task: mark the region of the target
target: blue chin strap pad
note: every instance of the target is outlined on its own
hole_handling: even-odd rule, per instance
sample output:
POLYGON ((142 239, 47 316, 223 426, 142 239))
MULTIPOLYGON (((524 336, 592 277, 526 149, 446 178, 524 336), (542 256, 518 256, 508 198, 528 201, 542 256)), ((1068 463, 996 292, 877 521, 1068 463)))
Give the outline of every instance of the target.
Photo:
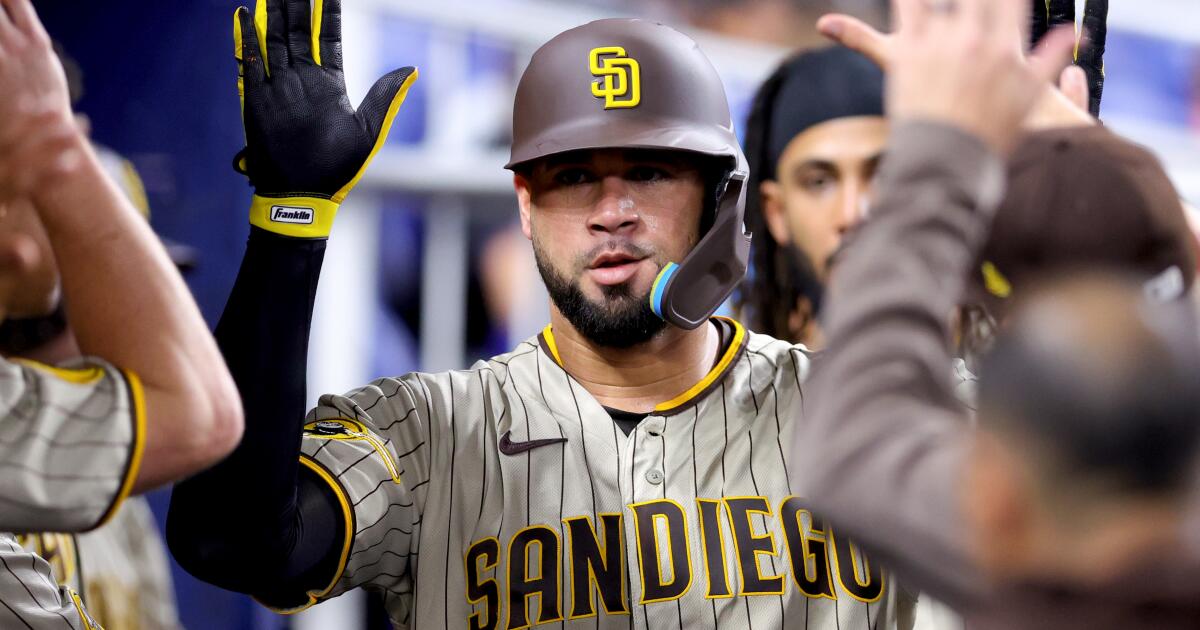
POLYGON ((680 267, 675 262, 669 262, 660 271, 652 287, 650 294, 650 304, 653 311, 657 316, 663 319, 667 319, 663 311, 663 299, 667 288, 671 280, 680 267))

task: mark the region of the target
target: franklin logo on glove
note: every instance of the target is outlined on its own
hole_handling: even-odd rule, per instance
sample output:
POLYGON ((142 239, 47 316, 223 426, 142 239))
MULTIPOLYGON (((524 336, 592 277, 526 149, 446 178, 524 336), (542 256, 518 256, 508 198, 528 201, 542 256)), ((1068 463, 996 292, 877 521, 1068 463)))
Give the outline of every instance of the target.
POLYGON ((270 220, 274 222, 298 224, 312 224, 314 217, 314 209, 306 207, 296 207, 275 205, 271 207, 270 220))

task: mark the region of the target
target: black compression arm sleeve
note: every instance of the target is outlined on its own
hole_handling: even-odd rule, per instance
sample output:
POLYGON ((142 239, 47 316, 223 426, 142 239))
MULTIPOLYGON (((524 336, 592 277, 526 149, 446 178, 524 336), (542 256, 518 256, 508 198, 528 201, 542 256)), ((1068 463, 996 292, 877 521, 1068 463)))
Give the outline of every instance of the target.
POLYGON ((282 601, 283 594, 323 588, 333 579, 344 533, 337 501, 331 490, 298 464, 306 402, 306 366, 309 332, 317 284, 325 250, 325 241, 288 238, 252 227, 246 253, 231 295, 216 330, 217 341, 239 389, 246 417, 245 434, 238 448, 219 465, 177 485, 172 494, 166 534, 171 551, 183 567, 198 578, 230 590, 253 594, 282 607, 304 602, 282 601))

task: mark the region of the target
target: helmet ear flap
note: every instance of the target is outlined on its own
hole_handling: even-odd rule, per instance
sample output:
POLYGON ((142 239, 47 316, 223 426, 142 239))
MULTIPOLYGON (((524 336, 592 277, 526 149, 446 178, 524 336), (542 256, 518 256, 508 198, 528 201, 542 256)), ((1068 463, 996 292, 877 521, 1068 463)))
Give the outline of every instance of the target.
POLYGON ((655 282, 650 294, 651 307, 658 316, 670 323, 688 330, 698 328, 725 302, 744 276, 747 268, 751 241, 743 223, 747 175, 745 168, 728 171, 721 183, 721 193, 718 199, 712 225, 689 254, 680 264, 670 263, 663 268, 655 282))
POLYGON ((699 233, 701 238, 706 235, 715 223, 717 212, 733 177, 733 170, 734 162, 722 160, 718 161, 710 161, 705 167, 703 174, 706 192, 700 220, 699 233))

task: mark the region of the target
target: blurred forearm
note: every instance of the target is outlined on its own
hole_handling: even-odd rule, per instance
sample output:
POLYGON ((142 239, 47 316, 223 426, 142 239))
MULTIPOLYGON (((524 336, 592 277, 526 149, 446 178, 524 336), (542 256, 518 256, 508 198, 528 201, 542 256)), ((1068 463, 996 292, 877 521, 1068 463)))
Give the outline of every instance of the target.
POLYGON ((242 432, 242 414, 237 392, 213 340, 189 292, 147 223, 139 216, 104 173, 86 140, 80 135, 69 151, 79 163, 34 193, 34 201, 48 233, 60 270, 68 320, 83 354, 98 356, 136 374, 143 382, 147 432, 143 462, 134 489, 139 492, 195 472, 219 460, 235 446, 242 432))

